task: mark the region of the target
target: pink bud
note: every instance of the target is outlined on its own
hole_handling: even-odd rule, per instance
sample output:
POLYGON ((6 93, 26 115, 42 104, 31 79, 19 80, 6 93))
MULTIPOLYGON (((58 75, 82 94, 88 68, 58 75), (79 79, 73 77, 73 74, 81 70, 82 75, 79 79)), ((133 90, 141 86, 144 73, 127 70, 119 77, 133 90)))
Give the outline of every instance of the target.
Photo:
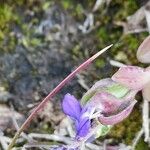
POLYGON ((137 53, 137 58, 140 62, 145 63, 150 63, 150 36, 148 36, 142 43, 139 47, 137 53))

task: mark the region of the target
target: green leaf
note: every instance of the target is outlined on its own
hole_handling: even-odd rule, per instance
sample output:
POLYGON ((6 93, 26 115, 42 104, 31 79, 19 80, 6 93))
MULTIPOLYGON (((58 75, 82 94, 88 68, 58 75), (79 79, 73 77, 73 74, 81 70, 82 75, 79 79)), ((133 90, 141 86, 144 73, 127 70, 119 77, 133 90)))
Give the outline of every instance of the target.
POLYGON ((112 127, 111 125, 104 125, 100 124, 99 127, 99 128, 96 134, 96 138, 98 138, 98 137, 106 135, 108 133, 112 127))

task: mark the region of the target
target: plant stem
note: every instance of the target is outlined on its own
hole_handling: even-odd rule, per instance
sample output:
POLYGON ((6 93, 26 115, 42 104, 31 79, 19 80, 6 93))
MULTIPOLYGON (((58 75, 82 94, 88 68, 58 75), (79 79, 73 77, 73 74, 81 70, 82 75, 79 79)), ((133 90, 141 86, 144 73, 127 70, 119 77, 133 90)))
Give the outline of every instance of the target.
POLYGON ((10 144, 9 145, 7 150, 11 150, 17 139, 25 128, 28 126, 31 121, 36 115, 39 111, 40 110, 41 110, 50 99, 51 98, 67 83, 80 71, 84 69, 94 60, 108 49, 113 45, 111 44, 100 51, 87 60, 78 67, 71 73, 57 86, 50 92, 46 98, 44 98, 42 102, 37 106, 26 120, 22 125, 13 138, 10 144))

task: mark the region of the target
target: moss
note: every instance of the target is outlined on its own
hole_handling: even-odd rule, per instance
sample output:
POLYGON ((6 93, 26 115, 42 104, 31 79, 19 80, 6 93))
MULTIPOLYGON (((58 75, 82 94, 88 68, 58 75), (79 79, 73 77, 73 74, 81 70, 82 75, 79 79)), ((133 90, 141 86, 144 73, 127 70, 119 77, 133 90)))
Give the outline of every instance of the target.
POLYGON ((116 0, 114 1, 116 2, 112 3, 113 7, 115 7, 119 8, 119 12, 118 10, 116 14, 114 14, 115 16, 114 15, 115 20, 120 20, 118 21, 126 19, 127 17, 131 15, 138 9, 138 5, 137 1, 132 0, 124 1, 116 0))
POLYGON ((108 31, 106 28, 107 27, 102 26, 104 27, 101 27, 97 32, 97 36, 101 39, 99 40, 105 41, 109 40, 109 36, 108 31))
POLYGON ((0 18, 1 22, 0 27, 3 28, 7 25, 5 24, 8 23, 12 18, 11 19, 12 15, 12 11, 11 7, 7 6, 9 5, 3 4, 5 5, 0 5, 0 18))
POLYGON ((133 34, 123 35, 123 31, 122 27, 119 27, 114 24, 117 21, 125 20, 127 17, 131 15, 139 8, 138 3, 137 1, 131 1, 133 0, 126 1, 122 1, 116 0, 112 2, 109 7, 109 11, 107 13, 97 17, 96 19, 99 19, 101 23, 101 26, 96 30, 95 34, 99 41, 99 45, 98 48, 100 48, 100 49, 106 45, 113 43, 114 45, 112 49, 111 48, 110 56, 117 60, 127 64, 138 64, 138 62, 135 55, 138 47, 141 42, 140 40, 144 38, 143 37, 147 36, 147 33, 133 34))
MULTIPOLYGON (((92 50, 94 49, 96 51, 102 48, 111 43, 115 44, 111 49, 108 57, 118 60, 127 64, 138 64, 135 54, 138 47, 142 40, 146 37, 148 33, 144 33, 128 35, 123 35, 123 31, 122 27, 118 27, 115 23, 117 21, 121 21, 126 20, 127 16, 132 15, 139 7, 136 1, 131 0, 125 1, 115 0, 110 3, 109 8, 105 11, 98 9, 94 14, 94 23, 100 23, 100 26, 85 36, 79 37, 74 41, 73 45, 72 53, 74 58, 78 61, 84 58, 87 49, 91 49, 87 45, 83 41, 83 37, 86 40, 87 37, 93 47, 92 50), (93 35, 90 37, 91 33, 93 35)), ((43 18, 37 16, 41 10, 44 11, 48 9, 51 5, 56 3, 53 1, 45 0, 42 2, 39 2, 39 0, 14 0, 16 1, 7 0, 5 4, 0 6, 0 21, 1 19, 0 28, 0 52, 12 52, 17 44, 22 44, 28 49, 34 48, 37 46, 42 44, 42 40, 46 40, 37 36, 34 30, 29 28, 29 24, 36 24, 43 18), (19 5, 19 10, 25 11, 21 8, 25 8, 27 10, 32 10, 36 15, 28 21, 22 20, 26 18, 25 14, 20 14, 16 11, 19 5), (23 35, 23 39, 16 39, 11 29, 13 23, 17 23, 23 35), (41 3, 41 5, 36 4, 41 3), (19 16, 22 15, 22 17, 19 16)), ((139 109, 140 108, 136 108, 130 116, 130 117, 121 123, 113 127, 109 134, 112 138, 128 143, 126 144, 130 144, 135 136, 135 135, 139 130, 141 126, 141 115, 139 109)), ((91 12, 94 5, 95 1, 87 0, 80 1, 72 0, 63 0, 61 1, 57 1, 58 4, 59 2, 64 10, 78 23, 83 23, 86 17, 83 11, 91 12)), ((45 133, 49 132, 52 133, 53 131, 51 125, 42 123, 38 127, 40 131, 42 131, 45 133)), ((105 59, 97 59, 95 62, 95 67, 99 69, 105 67, 105 59)), ((137 150, 146 149, 145 143, 141 140, 137 146, 137 150)), ((36 70, 32 72, 35 76, 37 72, 36 70)), ((9 89, 9 85, 6 84, 5 87, 9 89)), ((92 54, 87 53, 86 57, 92 54)), ((107 68, 105 71, 109 72, 107 68)), ((92 53, 96 53, 93 50, 92 53)), ((37 127, 37 125, 34 126, 37 127)))
POLYGON ((11 26, 12 28, 12 24, 18 20, 18 16, 14 11, 13 7, 5 3, 0 5, 0 53, 5 52, 9 52, 13 51, 16 45, 16 39, 13 32, 12 31, 11 26))
POLYGON ((76 20, 83 20, 85 18, 84 11, 82 4, 77 2, 78 1, 72 0, 62 0, 60 3, 65 10, 70 13, 71 16, 76 18, 76 20))
POLYGON ((46 1, 45 3, 42 3, 42 8, 44 11, 48 9, 52 4, 54 2, 50 1, 46 1))
POLYGON ((40 38, 33 37, 27 36, 23 38, 22 38, 21 42, 26 48, 30 49, 36 47, 38 47, 41 43, 42 42, 40 38))
POLYGON ((112 51, 111 55, 117 60, 127 64, 138 65, 139 62, 138 61, 136 57, 136 53, 139 46, 142 41, 147 35, 147 33, 141 33, 139 34, 133 34, 123 35, 118 42, 112 49, 111 51, 112 51))
POLYGON ((95 62, 95 66, 99 68, 103 68, 105 65, 105 60, 103 59, 97 59, 95 62))
POLYGON ((136 146, 135 150, 149 150, 148 144, 144 142, 143 138, 141 139, 140 140, 136 146))
POLYGON ((109 134, 109 136, 113 137, 115 139, 120 141, 121 139, 121 142, 125 142, 127 144, 131 144, 133 139, 135 138, 136 134, 140 129, 142 125, 141 124, 142 120, 141 119, 141 113, 140 113, 138 108, 135 108, 134 110, 127 119, 117 125, 115 125, 112 129, 109 134))
POLYGON ((1 90, 4 91, 8 91, 9 89, 9 85, 7 80, 6 80, 1 83, 0 84, 0 92, 1 90))
POLYGON ((84 51, 81 45, 80 44, 76 44, 72 49, 72 55, 74 56, 72 56, 74 60, 77 60, 79 58, 83 58, 84 56, 84 52, 83 54, 84 51))
POLYGON ((12 9, 9 5, 5 4, 1 5, 0 6, 0 40, 3 40, 5 36, 5 35, 9 30, 9 23, 10 23, 15 20, 16 17, 15 16, 13 13, 12 9))

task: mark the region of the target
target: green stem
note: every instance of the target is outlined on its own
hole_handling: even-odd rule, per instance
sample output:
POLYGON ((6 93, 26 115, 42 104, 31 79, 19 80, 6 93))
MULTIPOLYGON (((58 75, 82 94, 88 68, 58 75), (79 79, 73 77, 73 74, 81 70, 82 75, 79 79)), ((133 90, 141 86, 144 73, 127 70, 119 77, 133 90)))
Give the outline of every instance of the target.
POLYGON ((17 139, 25 128, 28 126, 31 121, 36 115, 45 105, 59 90, 67 83, 78 73, 89 65, 94 60, 108 49, 112 46, 112 44, 108 46, 103 49, 94 55, 83 63, 70 74, 56 87, 52 90, 44 100, 37 106, 26 120, 22 125, 13 138, 10 144, 9 145, 7 150, 11 150, 17 139))

